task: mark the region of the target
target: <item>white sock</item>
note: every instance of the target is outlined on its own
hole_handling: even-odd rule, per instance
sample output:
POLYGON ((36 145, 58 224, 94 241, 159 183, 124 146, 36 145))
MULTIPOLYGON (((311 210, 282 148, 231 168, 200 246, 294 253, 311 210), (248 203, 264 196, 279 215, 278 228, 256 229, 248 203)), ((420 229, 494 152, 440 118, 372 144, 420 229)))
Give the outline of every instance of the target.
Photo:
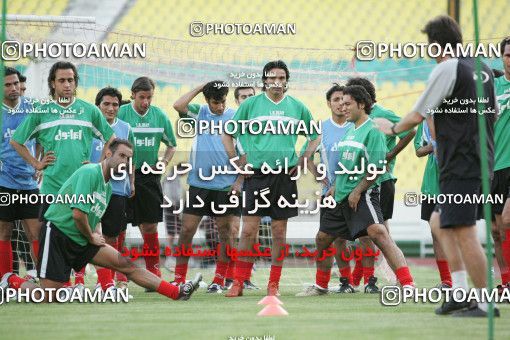
POLYGON ((452 289, 454 290, 457 288, 461 288, 466 291, 467 294, 469 289, 469 288, 467 280, 467 273, 464 269, 460 271, 453 272, 451 273, 452 281, 452 289))
MULTIPOLYGON (((478 302, 477 304, 480 309, 485 312, 489 311, 488 310, 488 303, 486 302, 478 302)), ((482 288, 476 288, 477 294, 480 300, 481 300, 483 295, 482 294, 482 288)))

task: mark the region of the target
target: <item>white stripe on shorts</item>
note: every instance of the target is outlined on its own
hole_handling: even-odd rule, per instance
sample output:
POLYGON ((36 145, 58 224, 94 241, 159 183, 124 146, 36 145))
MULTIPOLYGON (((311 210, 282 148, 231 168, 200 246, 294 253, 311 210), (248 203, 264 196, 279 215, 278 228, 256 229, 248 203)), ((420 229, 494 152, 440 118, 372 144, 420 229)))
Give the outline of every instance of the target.
POLYGON ((365 194, 365 198, 370 212, 375 223, 381 223, 378 219, 377 214, 373 205, 371 201, 370 195, 372 191, 372 189, 368 189, 365 194))
POLYGON ((49 250, 51 229, 50 226, 50 222, 47 222, 47 230, 46 228, 44 247, 43 253, 41 261, 41 269, 39 275, 40 278, 46 278, 46 273, 48 260, 49 250))

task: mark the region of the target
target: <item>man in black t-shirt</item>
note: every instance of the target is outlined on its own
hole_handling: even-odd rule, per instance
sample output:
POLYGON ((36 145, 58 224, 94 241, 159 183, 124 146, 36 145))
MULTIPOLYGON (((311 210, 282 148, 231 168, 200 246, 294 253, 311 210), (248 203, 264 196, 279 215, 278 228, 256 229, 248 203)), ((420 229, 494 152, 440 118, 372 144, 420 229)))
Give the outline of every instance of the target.
MULTIPOLYGON (((487 271, 486 259, 475 228, 478 210, 477 203, 465 202, 480 195, 481 185, 480 147, 478 125, 475 59, 450 57, 444 52, 449 44, 454 52, 458 44, 462 44, 462 35, 459 25, 448 16, 440 16, 428 22, 423 31, 427 34, 429 43, 437 43, 441 48, 440 56, 436 58, 438 64, 431 73, 426 88, 410 113, 397 124, 381 119, 374 119, 380 130, 387 134, 397 134, 410 129, 426 119, 431 131, 432 141, 437 158, 440 171, 439 175, 441 198, 447 201, 437 204, 430 221, 433 232, 439 240, 445 253, 452 272, 452 288, 468 291, 467 272, 476 288, 478 297, 487 285, 486 275, 487 271), (460 198, 461 203, 457 200, 449 200, 447 196, 460 198)), ((494 87, 493 73, 486 65, 482 63, 483 96, 485 105, 486 136, 489 165, 489 172, 492 176, 494 161, 494 123, 497 111, 494 87)), ((488 303, 471 304, 467 301, 458 302, 454 299, 450 299, 435 311, 438 315, 452 314, 458 316, 487 317, 488 303)), ((499 317, 499 310, 495 309, 495 315, 499 317)))

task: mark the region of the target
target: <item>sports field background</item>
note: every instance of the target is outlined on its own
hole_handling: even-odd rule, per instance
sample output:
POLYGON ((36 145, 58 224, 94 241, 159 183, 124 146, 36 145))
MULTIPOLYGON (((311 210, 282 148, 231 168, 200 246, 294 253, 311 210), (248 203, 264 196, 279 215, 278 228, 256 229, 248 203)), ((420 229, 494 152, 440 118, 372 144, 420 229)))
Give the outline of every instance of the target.
MULTIPOLYGON (((403 339, 485 339, 487 319, 456 319, 448 316, 438 317, 433 312, 438 305, 430 304, 408 304, 395 307, 383 307, 379 301, 379 296, 361 293, 349 294, 333 294, 316 297, 294 297, 304 286, 288 286, 286 282, 302 282, 312 272, 308 269, 283 269, 281 300, 289 315, 284 317, 259 317, 255 315, 263 308, 256 303, 266 294, 264 290, 244 291, 245 297, 230 299, 217 294, 207 294, 204 289, 199 289, 188 302, 176 302, 154 293, 144 293, 142 288, 130 284, 130 292, 135 298, 126 304, 27 304, 10 303, 0 306, 0 339, 98 339, 228 339, 232 336, 274 336, 275 340, 290 339, 376 339, 380 340, 403 339)), ((421 265, 411 265, 411 272, 415 276, 418 287, 434 287, 438 281, 435 268, 421 262, 421 265)), ((510 339, 510 325, 507 320, 510 306, 499 306, 503 317, 495 320, 495 339, 510 339)), ((258 269, 252 279, 263 287, 269 275, 268 269, 258 269)), ((94 278, 86 275, 86 286, 92 288, 96 282, 94 278)), ((338 279, 332 276, 329 289, 338 284, 338 279)), ((212 272, 204 277, 207 283, 212 279, 212 272)), ((189 276, 193 275, 198 270, 191 270, 189 276)), ((165 269, 162 274, 169 275, 165 269)))

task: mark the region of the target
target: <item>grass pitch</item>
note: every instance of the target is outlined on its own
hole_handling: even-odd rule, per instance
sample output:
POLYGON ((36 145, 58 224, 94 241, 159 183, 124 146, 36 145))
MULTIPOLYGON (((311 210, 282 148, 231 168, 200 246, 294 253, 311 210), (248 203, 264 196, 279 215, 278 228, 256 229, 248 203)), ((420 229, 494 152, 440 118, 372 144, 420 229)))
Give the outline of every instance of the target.
MULTIPOLYGON (((145 293, 142 288, 130 283, 130 293, 135 297, 126 304, 80 304, 76 303, 62 304, 26 304, 8 303, 0 306, 0 339, 164 339, 261 339, 332 339, 337 338, 364 339, 487 339, 487 319, 458 319, 447 316, 440 317, 433 314, 437 304, 407 304, 395 307, 385 307, 381 305, 379 295, 357 294, 332 294, 325 296, 301 298, 293 296, 313 280, 314 268, 283 268, 281 289, 283 306, 290 315, 285 317, 256 317, 257 313, 263 308, 256 303, 265 295, 265 286, 268 276, 268 269, 259 268, 252 278, 262 289, 257 291, 246 291, 243 297, 230 299, 217 294, 206 294, 205 289, 199 289, 188 302, 172 301, 156 293, 145 293)), ((413 265, 411 270, 419 287, 433 287, 438 281, 435 268, 413 265)), ((502 317, 495 321, 495 339, 510 339, 510 306, 499 305, 502 317)), ((209 283, 213 275, 212 269, 203 271, 205 282, 209 283)), ((89 274, 86 278, 87 287, 92 288, 96 278, 89 274)), ((338 278, 332 277, 330 288, 338 283, 338 278)), ((165 278, 170 279, 171 275, 165 271, 165 278)), ((190 270, 190 277, 198 270, 190 270)))

